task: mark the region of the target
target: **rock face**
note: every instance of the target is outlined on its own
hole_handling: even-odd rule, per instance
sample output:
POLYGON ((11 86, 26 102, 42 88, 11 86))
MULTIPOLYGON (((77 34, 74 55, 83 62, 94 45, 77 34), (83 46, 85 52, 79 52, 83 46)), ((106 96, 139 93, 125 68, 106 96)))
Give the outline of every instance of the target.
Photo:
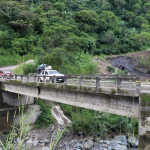
POLYGON ((111 65, 116 68, 124 70, 128 70, 129 73, 136 74, 143 76, 146 76, 146 74, 150 74, 150 58, 149 56, 150 52, 148 51, 143 51, 130 54, 132 53, 128 54, 119 56, 114 56, 108 57, 108 61, 110 61, 111 65))
POLYGON ((134 62, 134 58, 127 57, 121 56, 119 56, 117 57, 112 60, 112 64, 111 65, 116 68, 118 69, 125 70, 123 71, 127 70, 129 73, 141 75, 143 76, 147 74, 147 71, 143 70, 143 73, 142 70, 138 69, 136 69, 134 62))
POLYGON ((61 106, 54 106, 51 111, 53 116, 56 120, 59 125, 64 126, 68 126, 72 124, 72 123, 64 114, 60 107, 61 106))

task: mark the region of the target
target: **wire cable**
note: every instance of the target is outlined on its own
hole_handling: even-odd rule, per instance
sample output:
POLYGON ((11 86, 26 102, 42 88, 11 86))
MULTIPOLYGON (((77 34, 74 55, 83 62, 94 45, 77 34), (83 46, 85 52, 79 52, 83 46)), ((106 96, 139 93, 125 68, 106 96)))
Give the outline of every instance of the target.
POLYGON ((56 150, 60 149, 66 146, 68 146, 72 144, 74 144, 78 142, 84 141, 85 139, 89 139, 90 138, 98 135, 111 129, 121 124, 130 118, 132 117, 128 117, 128 118, 113 126, 100 132, 93 135, 85 138, 83 139, 81 139, 77 141, 72 142, 67 144, 64 144, 63 146, 53 149, 56 150))

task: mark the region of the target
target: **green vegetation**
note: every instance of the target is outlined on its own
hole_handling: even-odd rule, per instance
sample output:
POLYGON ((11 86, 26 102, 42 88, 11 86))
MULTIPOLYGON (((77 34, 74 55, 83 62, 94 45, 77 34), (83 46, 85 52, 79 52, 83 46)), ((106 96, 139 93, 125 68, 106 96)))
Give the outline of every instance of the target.
MULTIPOLYGON (((127 118, 122 116, 111 114, 98 111, 91 110, 77 107, 73 106, 70 106, 65 104, 61 104, 61 106, 65 114, 66 115, 71 119, 73 123, 71 127, 71 128, 74 132, 78 132, 80 131, 84 133, 86 135, 91 135, 95 133, 97 133, 106 129, 110 127, 119 123, 127 118)), ((132 118, 128 118, 121 126, 121 130, 119 125, 108 132, 115 131, 120 131, 124 133, 125 132, 127 136, 128 133, 132 134, 133 132, 133 127, 136 135, 138 132, 138 119, 135 119, 135 122, 133 126, 133 122, 132 118)))
POLYGON ((12 54, 6 55, 0 54, 0 66, 14 65, 25 62, 26 61, 30 59, 34 59, 35 58, 32 54, 21 56, 19 54, 15 54, 11 55, 12 54))
POLYGON ((17 67, 17 68, 13 70, 15 74, 21 74, 19 75, 23 74, 27 75, 32 72, 35 72, 37 67, 37 65, 32 63, 26 63, 28 64, 23 63, 21 64, 17 67))
MULTIPOLYGON (((33 111, 31 115, 32 116, 27 117, 24 111, 25 110, 25 106, 23 105, 21 106, 19 106, 19 110, 18 119, 13 122, 15 123, 11 124, 10 129, 6 132, 8 132, 6 136, 5 137, 5 142, 4 146, 3 144, 0 140, 0 145, 2 146, 4 150, 17 150, 15 149, 22 150, 29 150, 29 147, 27 146, 23 148, 24 142, 27 136, 27 133, 29 129, 31 129, 32 126, 31 125, 32 119, 31 121, 34 111, 36 110, 34 109, 33 111), (17 149, 14 145, 14 139, 16 139, 19 138, 19 142, 17 146, 17 149)), ((8 127, 8 124, 4 124, 7 125, 8 127)), ((16 115, 15 113, 14 115, 16 115)))
POLYGON ((111 94, 116 94, 116 90, 115 89, 111 89, 111 94))
MULTIPOLYGON (((114 68, 114 70, 112 74, 113 75, 127 75, 128 73, 127 69, 126 71, 122 71, 124 70, 114 68)), ((108 66, 107 65, 107 67, 108 67, 108 66)))
POLYGON ((52 105, 48 105, 46 104, 46 100, 41 99, 37 99, 39 100, 36 100, 36 104, 39 105, 40 105, 42 113, 41 114, 38 118, 36 122, 36 127, 47 127, 51 124, 53 124, 55 120, 52 116, 51 111, 52 105))
POLYGON ((150 97, 146 95, 148 94, 145 93, 144 94, 143 93, 141 97, 142 99, 142 106, 147 106, 145 105, 150 106, 150 97))
POLYGON ((115 71, 114 67, 110 66, 107 66, 107 70, 110 72, 115 72, 115 71))
MULTIPOLYGON (((37 59, 37 64, 45 63, 53 66, 53 68, 63 73, 74 73, 78 74, 81 73, 88 74, 96 72, 96 64, 93 62, 92 55, 102 55, 121 54, 145 50, 150 46, 149 42, 150 38, 149 28, 150 14, 149 8, 150 4, 148 1, 134 0, 131 1, 127 0, 105 0, 101 1, 93 0, 82 1, 76 0, 72 1, 66 0, 51 0, 33 1, 29 0, 25 1, 16 0, 16 1, 9 0, 1 2, 0 7, 1 11, 0 16, 0 65, 1 66, 25 62, 27 56, 31 56, 37 59), (9 10, 5 9, 9 7, 9 10)), ((25 70, 20 68, 16 73, 27 73, 25 70)))

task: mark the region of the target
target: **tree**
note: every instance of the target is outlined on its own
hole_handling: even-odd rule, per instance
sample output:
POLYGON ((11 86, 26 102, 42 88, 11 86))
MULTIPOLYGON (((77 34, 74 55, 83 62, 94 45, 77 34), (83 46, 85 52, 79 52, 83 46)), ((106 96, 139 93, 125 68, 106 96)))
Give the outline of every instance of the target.
POLYGON ((98 26, 101 30, 105 30, 105 31, 109 29, 115 29, 118 25, 118 20, 116 16, 114 15, 115 14, 110 11, 104 11, 99 15, 98 20, 98 26))
POLYGON ((150 11, 150 1, 149 3, 145 3, 144 5, 144 9, 146 13, 149 9, 150 11))
POLYGON ((146 24, 142 24, 141 27, 141 31, 144 32, 149 32, 149 25, 146 24))
POLYGON ((141 0, 145 3, 146 3, 150 2, 150 0, 141 0))
POLYGON ((115 6, 116 4, 118 8, 119 6, 119 8, 126 4, 126 1, 124 0, 114 0, 115 6))
POLYGON ((141 16, 137 16, 135 20, 136 25, 139 27, 141 27, 142 24, 149 24, 149 23, 145 18, 141 16))
POLYGON ((139 43, 142 47, 144 46, 148 46, 149 44, 150 38, 150 34, 145 32, 142 32, 136 35, 135 36, 134 40, 135 38, 135 42, 139 43))
POLYGON ((65 10, 65 4, 61 2, 57 2, 53 4, 53 7, 61 12, 65 10))
POLYGON ((116 36, 113 31, 109 30, 105 33, 103 40, 106 44, 107 42, 109 46, 112 45, 117 45, 119 41, 119 40, 116 36))
POLYGON ((149 21, 150 21, 150 14, 148 12, 145 16, 145 19, 149 21))
POLYGON ((95 11, 91 10, 81 10, 83 11, 76 12, 73 16, 73 17, 76 21, 78 23, 82 22, 90 25, 96 25, 97 23, 97 15, 95 11))
POLYGON ((142 1, 140 0, 129 0, 129 2, 133 5, 137 4, 141 5, 142 3, 142 1))
POLYGON ((126 15, 126 17, 129 21, 129 23, 134 16, 134 13, 132 12, 127 12, 126 15))
POLYGON ((141 9, 141 5, 139 4, 135 4, 133 7, 135 14, 137 14, 141 9))

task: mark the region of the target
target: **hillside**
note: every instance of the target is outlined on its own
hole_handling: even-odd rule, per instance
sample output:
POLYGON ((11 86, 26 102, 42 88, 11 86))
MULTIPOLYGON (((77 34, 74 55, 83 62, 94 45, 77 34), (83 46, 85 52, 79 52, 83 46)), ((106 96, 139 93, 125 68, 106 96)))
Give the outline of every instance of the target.
POLYGON ((117 68, 121 68, 121 66, 123 70, 128 70, 130 73, 142 75, 150 74, 150 53, 149 51, 145 51, 143 52, 138 52, 119 56, 112 56, 111 58, 112 62, 111 60, 112 67, 113 66, 117 68))
POLYGON ((37 58, 37 63, 42 63, 51 64, 53 68, 65 73, 92 73, 96 72, 96 64, 93 62, 92 55, 98 55, 102 54, 109 55, 120 55, 128 53, 147 50, 150 45, 149 23, 150 19, 150 1, 148 0, 99 0, 76 0, 72 1, 66 0, 28 0, 24 1, 16 0, 2 0, 0 4, 0 51, 1 59, 0 66, 5 65, 9 61, 12 65, 18 62, 15 60, 26 55, 32 55, 37 58))

